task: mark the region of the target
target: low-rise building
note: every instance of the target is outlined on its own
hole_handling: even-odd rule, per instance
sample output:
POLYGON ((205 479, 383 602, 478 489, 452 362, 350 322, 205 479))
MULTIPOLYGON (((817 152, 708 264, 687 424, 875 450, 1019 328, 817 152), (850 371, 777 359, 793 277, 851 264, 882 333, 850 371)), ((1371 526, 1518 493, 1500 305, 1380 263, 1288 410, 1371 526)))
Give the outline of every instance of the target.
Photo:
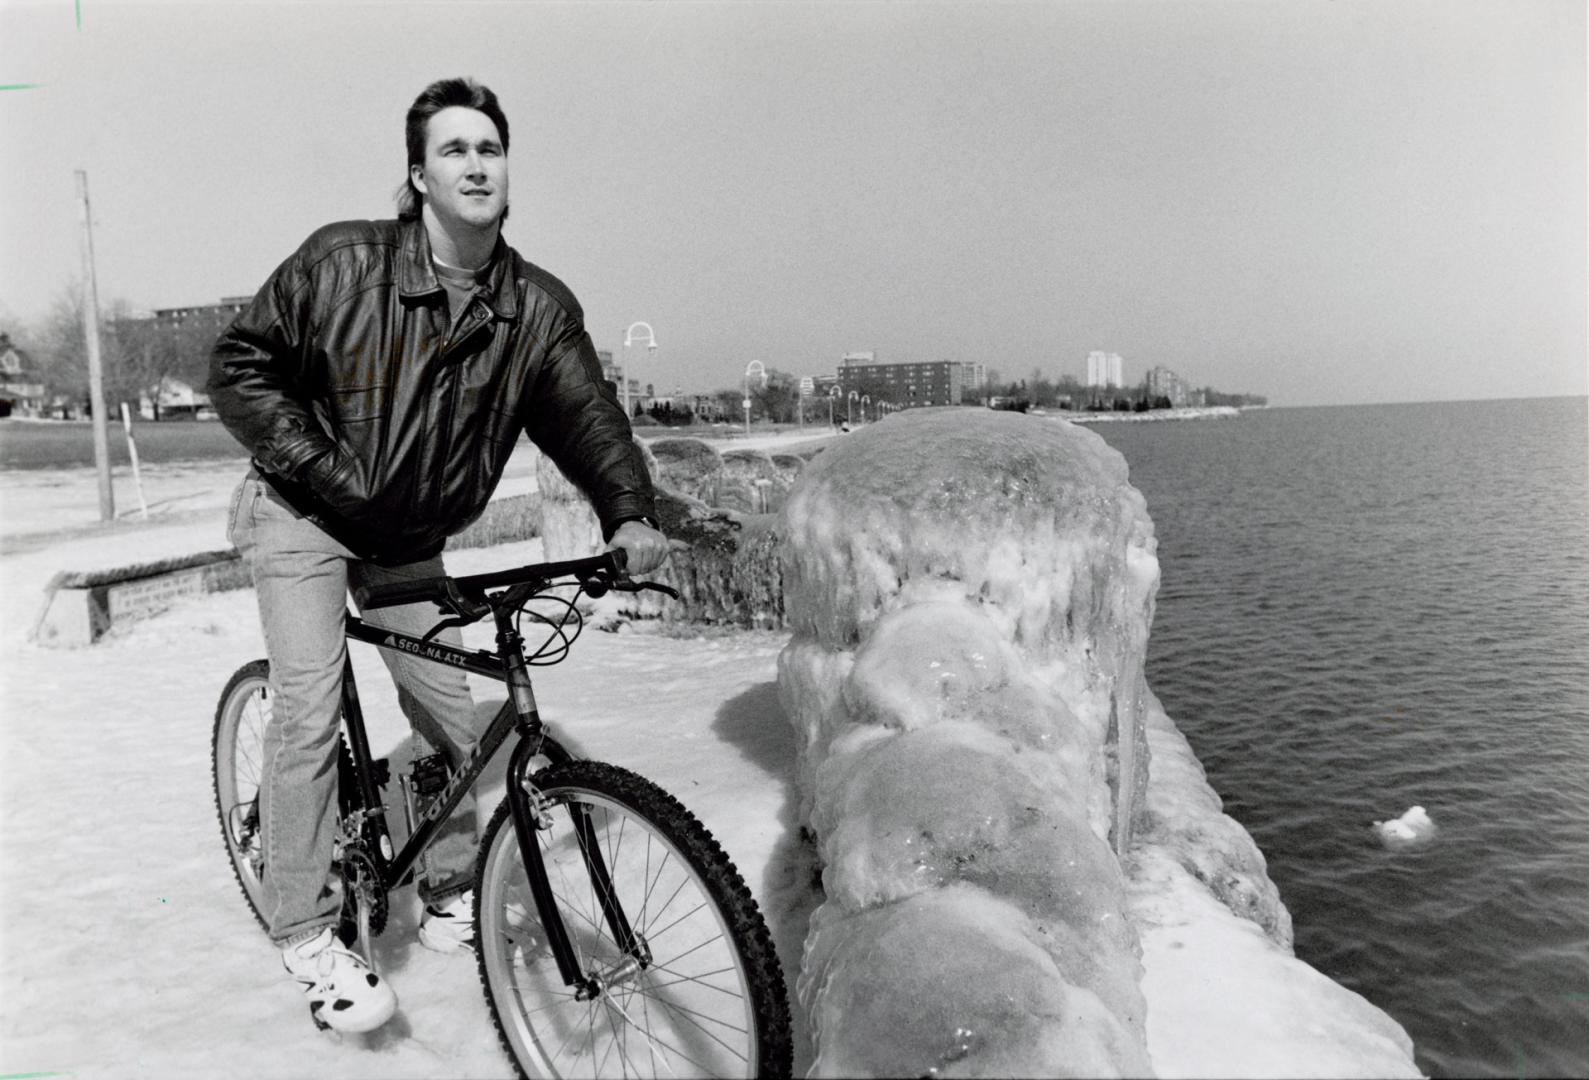
POLYGON ((8 333, 0 330, 0 416, 14 415, 36 417, 45 413, 45 385, 27 353, 13 344, 8 333))
POLYGON ((162 376, 155 395, 151 396, 147 389, 139 391, 139 414, 145 420, 166 420, 184 417, 197 418, 215 418, 209 395, 188 382, 174 376, 162 376))
POLYGON ((151 313, 158 329, 168 332, 197 323, 207 331, 213 329, 217 335, 235 319, 253 300, 253 296, 233 296, 222 298, 214 303, 157 309, 151 313))

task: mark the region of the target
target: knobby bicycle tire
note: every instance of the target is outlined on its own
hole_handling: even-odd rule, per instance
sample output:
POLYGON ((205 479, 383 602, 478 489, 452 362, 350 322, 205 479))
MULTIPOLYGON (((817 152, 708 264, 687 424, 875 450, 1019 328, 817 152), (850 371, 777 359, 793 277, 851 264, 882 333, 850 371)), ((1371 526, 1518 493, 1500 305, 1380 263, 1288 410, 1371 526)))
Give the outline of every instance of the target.
POLYGON ((750 892, 723 850, 695 817, 656 784, 617 766, 574 760, 540 770, 532 782, 552 808, 550 827, 536 832, 565 927, 579 955, 582 972, 612 971, 624 958, 608 927, 578 846, 572 818, 576 807, 585 807, 626 918, 650 950, 651 963, 589 1001, 579 1001, 561 979, 532 899, 507 800, 500 805, 485 833, 474 886, 479 976, 500 1041, 522 1077, 696 1075, 787 1076, 791 1069, 791 1034, 784 982, 769 932, 750 892))
POLYGON ((262 765, 264 730, 270 718, 269 664, 264 660, 255 660, 238 669, 225 685, 216 710, 212 735, 212 786, 218 818, 233 874, 258 924, 268 931, 268 923, 262 911, 261 885, 263 869, 258 801, 262 765))

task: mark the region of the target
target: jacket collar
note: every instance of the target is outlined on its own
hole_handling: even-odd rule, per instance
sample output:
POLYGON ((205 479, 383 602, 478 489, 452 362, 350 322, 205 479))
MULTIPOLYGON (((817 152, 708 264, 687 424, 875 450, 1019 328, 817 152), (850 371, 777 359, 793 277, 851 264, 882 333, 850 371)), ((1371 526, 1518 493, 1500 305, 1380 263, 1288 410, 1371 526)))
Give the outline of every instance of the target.
MULTIPOLYGON (((400 222, 399 271, 399 292, 402 297, 417 297, 441 291, 442 286, 435 274, 427 231, 421 219, 400 222)), ((511 320, 517 317, 517 292, 512 271, 513 257, 505 242, 499 234, 492 257, 490 278, 484 287, 482 297, 498 319, 511 320)))

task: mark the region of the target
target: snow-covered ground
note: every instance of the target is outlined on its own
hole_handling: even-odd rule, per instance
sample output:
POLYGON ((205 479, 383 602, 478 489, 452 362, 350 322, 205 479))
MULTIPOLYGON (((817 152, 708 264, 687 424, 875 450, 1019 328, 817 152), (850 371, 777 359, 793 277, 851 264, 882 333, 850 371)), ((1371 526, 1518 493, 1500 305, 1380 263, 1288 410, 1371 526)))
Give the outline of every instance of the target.
MULTIPOLYGON (((162 615, 115 630, 91 649, 47 649, 26 640, 44 600, 43 584, 56 572, 124 565, 223 547, 229 493, 245 466, 239 462, 145 467, 151 521, 138 520, 136 493, 118 469, 118 524, 99 526, 93 470, 0 473, 0 649, 0 966, 0 1073, 85 1077, 483 1077, 512 1075, 489 1021, 473 962, 430 954, 415 943, 413 890, 403 889, 378 954, 401 998, 400 1016, 380 1034, 340 1039, 314 1031, 298 991, 283 979, 275 951, 254 922, 227 868, 210 793, 210 734, 216 699, 231 670, 264 652, 251 591, 192 597, 162 615)), ((686 638, 586 630, 567 664, 538 671, 537 692, 543 713, 571 750, 639 770, 672 792, 705 822, 737 863, 770 919, 787 970, 796 971, 812 894, 811 871, 792 816, 793 732, 779 711, 773 681, 783 635, 750 633, 686 638)), ((357 649, 356 668, 377 753, 396 747, 406 734, 390 683, 373 650, 357 649)), ((539 559, 539 541, 449 554, 454 572, 477 572, 539 559)), ((500 494, 520 494, 534 482, 533 467, 514 467, 500 494)), ((478 707, 488 711, 502 700, 499 684, 478 681, 478 707)), ((470 644, 489 648, 490 628, 474 627, 470 644)))
MULTIPOLYGON (((250 591, 187 598, 162 615, 123 627, 87 649, 48 649, 27 640, 50 576, 223 548, 227 497, 244 464, 146 467, 151 518, 99 526, 92 470, 0 474, 0 923, 0 1073, 78 1077, 483 1077, 512 1075, 496 1043, 472 962, 428 953, 415 942, 412 891, 401 892, 377 955, 402 999, 398 1019, 371 1037, 338 1037, 317 1033, 230 877, 210 798, 209 743, 215 699, 232 669, 264 652, 250 591)), ((543 713, 574 752, 627 765, 670 789, 714 831, 762 902, 792 989, 811 910, 819 903, 810 852, 798 839, 795 738, 775 692, 776 660, 787 634, 742 632, 687 636, 587 630, 567 664, 539 671, 537 692, 543 713)), ((1142 936, 1149 1051, 1158 1075, 1373 1075, 1393 1072, 1401 1050, 1376 1011, 1275 947, 1165 855, 1131 882, 1131 917, 1142 936)), ((379 658, 360 649, 355 662, 377 753, 398 746, 406 733, 379 658)), ((451 569, 465 573, 536 560, 539 541, 449 554, 451 569)), ((811 1048, 797 1015, 796 1070, 811 1061, 811 1048)), ((518 468, 499 494, 527 491, 534 473, 518 468)), ((119 477, 118 506, 136 520, 137 498, 119 477)), ((482 711, 501 701, 496 684, 479 683, 482 711)), ((487 646, 489 631, 475 626, 469 643, 487 646)))

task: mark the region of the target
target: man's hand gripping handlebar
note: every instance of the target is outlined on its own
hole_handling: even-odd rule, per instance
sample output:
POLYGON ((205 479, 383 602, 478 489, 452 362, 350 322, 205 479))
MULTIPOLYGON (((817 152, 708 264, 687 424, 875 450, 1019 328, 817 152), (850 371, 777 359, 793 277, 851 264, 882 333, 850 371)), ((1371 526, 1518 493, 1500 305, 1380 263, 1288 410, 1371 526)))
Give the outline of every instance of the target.
POLYGON ((669 542, 665 535, 645 521, 632 519, 619 524, 608 546, 608 550, 622 550, 627 556, 628 566, 633 574, 645 574, 656 570, 668 557, 671 550, 669 542))
POLYGON ((436 602, 441 614, 452 616, 447 624, 460 626, 475 622, 499 610, 515 610, 535 596, 556 586, 577 583, 586 594, 597 598, 611 591, 628 592, 657 591, 679 600, 679 593, 664 583, 632 580, 625 571, 627 555, 621 547, 588 558, 526 565, 514 569, 461 577, 439 576, 355 589, 353 594, 361 611, 422 602, 436 602))

